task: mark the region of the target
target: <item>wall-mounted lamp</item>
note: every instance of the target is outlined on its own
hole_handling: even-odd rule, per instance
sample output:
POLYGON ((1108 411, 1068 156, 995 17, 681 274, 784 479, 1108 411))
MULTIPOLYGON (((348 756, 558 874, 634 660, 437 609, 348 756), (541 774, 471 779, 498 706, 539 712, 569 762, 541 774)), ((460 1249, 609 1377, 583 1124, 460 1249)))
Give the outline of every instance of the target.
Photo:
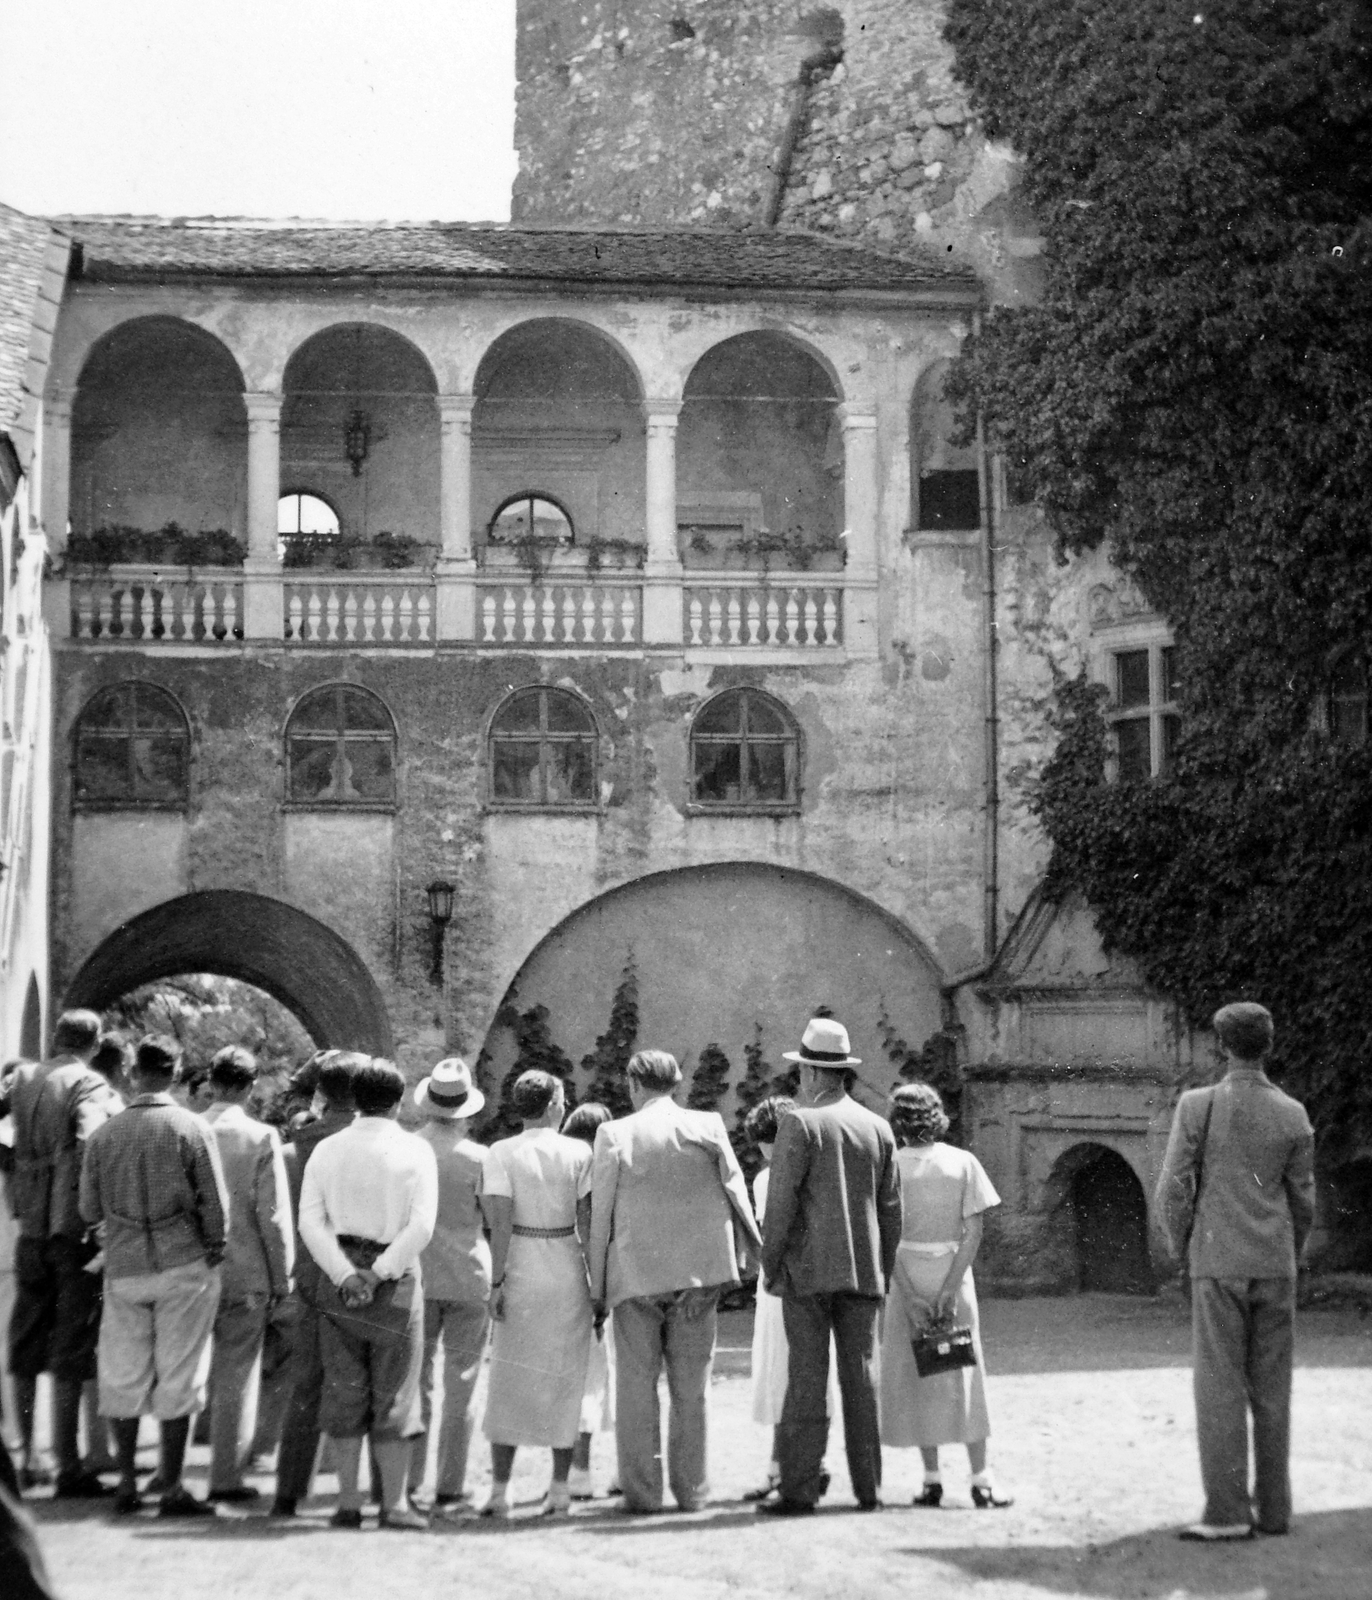
POLYGON ((456 888, 454 884, 445 880, 435 880, 426 888, 432 932, 431 981, 436 985, 441 985, 443 980, 444 945, 445 930, 452 918, 456 888))
POLYGON ((351 413, 344 431, 344 448, 354 476, 359 476, 368 454, 371 436, 371 424, 369 415, 361 409, 355 409, 351 413))

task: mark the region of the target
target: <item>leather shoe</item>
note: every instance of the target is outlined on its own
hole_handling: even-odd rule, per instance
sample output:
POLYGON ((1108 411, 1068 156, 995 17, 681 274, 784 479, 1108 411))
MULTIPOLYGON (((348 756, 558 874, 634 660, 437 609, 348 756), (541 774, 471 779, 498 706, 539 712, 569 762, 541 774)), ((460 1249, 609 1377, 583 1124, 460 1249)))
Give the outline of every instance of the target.
POLYGON ((215 1508, 210 1504, 195 1497, 182 1486, 160 1497, 158 1516, 164 1518, 210 1518, 216 1515, 215 1508))
POLYGON ((54 1499, 88 1499, 104 1497, 114 1493, 112 1489, 103 1484, 98 1476, 92 1472, 84 1471, 76 1471, 57 1476, 54 1491, 54 1499))
POLYGON ((249 1503, 261 1498, 261 1491, 253 1486, 241 1485, 227 1488, 208 1490, 206 1497, 208 1501, 231 1504, 249 1503))
POLYGON ((1014 1504, 1013 1496, 1001 1494, 997 1489, 974 1484, 971 1488, 971 1494, 974 1506, 979 1509, 998 1508, 1006 1508, 1014 1504))
POLYGON ((941 1483, 925 1483, 922 1487, 921 1492, 914 1497, 912 1503, 914 1507, 937 1508, 942 1504, 943 1487, 941 1483))
POLYGON ((864 1512, 873 1512, 882 1510, 884 1507, 884 1502, 879 1498, 871 1500, 858 1501, 858 1510, 864 1512))
POLYGON ((429 1518, 409 1507, 403 1507, 394 1511, 383 1510, 379 1513, 378 1526, 382 1528, 417 1531, 426 1531, 430 1528, 429 1518))
POLYGON ((296 1517, 297 1513, 297 1501, 294 1497, 286 1496, 277 1496, 274 1500, 269 1515, 276 1518, 296 1517))
POLYGON ((757 1515, 784 1518, 810 1515, 815 1513, 815 1504, 782 1498, 773 1501, 759 1504, 755 1507, 757 1515))
POLYGON ((1201 1522, 1184 1528, 1177 1534, 1181 1540, 1200 1542, 1229 1542, 1247 1540, 1254 1537, 1254 1529, 1250 1524, 1216 1525, 1201 1522))
POLYGON ((113 1501, 113 1511, 118 1515, 130 1515, 138 1513, 143 1507, 145 1503, 137 1489, 122 1488, 116 1491, 113 1501))
POLYGON ((339 1507, 332 1514, 329 1520, 329 1526, 339 1529, 358 1530, 362 1527, 362 1511, 358 1508, 349 1508, 339 1507))

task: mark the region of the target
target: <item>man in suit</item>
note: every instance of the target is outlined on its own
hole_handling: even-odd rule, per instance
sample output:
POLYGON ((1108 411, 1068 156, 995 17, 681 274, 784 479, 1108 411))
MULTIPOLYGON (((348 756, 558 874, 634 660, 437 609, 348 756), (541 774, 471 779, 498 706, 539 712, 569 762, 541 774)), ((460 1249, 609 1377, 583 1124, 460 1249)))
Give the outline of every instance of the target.
POLYGON ((591 1182, 590 1270, 598 1320, 613 1309, 616 1357, 616 1440, 624 1511, 651 1512, 662 1508, 663 1485, 657 1384, 665 1361, 671 1403, 668 1437, 668 1481, 680 1509, 695 1510, 707 1499, 707 1390, 715 1343, 717 1295, 724 1286, 738 1283, 746 1251, 761 1245, 743 1177, 718 1113, 682 1109, 671 1097, 682 1076, 672 1055, 652 1050, 635 1053, 627 1067, 634 1114, 602 1125, 596 1135, 591 1182))
POLYGON ((210 1499, 234 1503, 258 1498, 258 1491, 242 1481, 256 1425, 264 1339, 270 1310, 290 1294, 294 1254, 294 1231, 285 1166, 277 1130, 249 1116, 246 1105, 258 1078, 257 1062, 249 1050, 231 1045, 213 1056, 208 1079, 213 1099, 203 1116, 213 1129, 230 1201, 227 1246, 221 1269, 221 1296, 214 1324, 211 1372, 210 1499))
POLYGON ((861 1062, 851 1055, 847 1029, 827 1015, 809 1022, 799 1050, 783 1056, 800 1067, 799 1106, 780 1121, 773 1157, 766 1212, 762 1264, 766 1289, 781 1296, 789 1353, 788 1387, 776 1439, 781 1478, 779 1499, 758 1507, 761 1514, 787 1516, 811 1512, 824 1489, 822 1467, 828 1432, 826 1397, 831 1333, 835 1345, 850 1477, 860 1508, 871 1511, 880 1505, 881 1461, 875 1379, 877 1317, 892 1274, 902 1230, 902 1206, 893 1135, 888 1124, 849 1097, 850 1074, 861 1062))
POLYGON ((1313 1131, 1303 1106, 1276 1088, 1263 1070, 1274 1038, 1273 1018, 1263 1006, 1237 1002, 1216 1012, 1212 1025, 1226 1057, 1227 1071, 1217 1086, 1183 1093, 1177 1107, 1155 1201, 1177 1254, 1187 1253, 1192 1286, 1194 1388, 1205 1507, 1202 1521, 1183 1530, 1180 1537, 1208 1541, 1247 1539, 1256 1531, 1276 1535, 1288 1533, 1290 1516, 1289 1441, 1297 1261, 1310 1230, 1314 1214, 1313 1131), (1252 1409, 1256 1486, 1250 1499, 1248 1472, 1248 1410, 1252 1409))

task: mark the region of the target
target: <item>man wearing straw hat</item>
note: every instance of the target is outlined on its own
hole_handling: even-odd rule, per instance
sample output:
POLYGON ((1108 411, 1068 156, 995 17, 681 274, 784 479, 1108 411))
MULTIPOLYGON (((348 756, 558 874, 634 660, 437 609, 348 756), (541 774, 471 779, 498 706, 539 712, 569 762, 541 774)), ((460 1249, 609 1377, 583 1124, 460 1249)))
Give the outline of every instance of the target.
POLYGON ((824 1488, 823 1461, 828 1432, 827 1391, 831 1333, 835 1344, 847 1456, 853 1490, 862 1510, 880 1507, 881 1460, 875 1379, 877 1317, 889 1284, 902 1231, 902 1207, 894 1140, 889 1124, 848 1096, 859 1060, 851 1055, 847 1029, 824 1012, 807 1024, 800 1048, 782 1057, 800 1067, 798 1106, 781 1120, 776 1137, 764 1227, 762 1268, 767 1291, 782 1296, 790 1375, 776 1442, 781 1479, 779 1500, 758 1506, 759 1514, 784 1516, 811 1513, 824 1488))
POLYGON ((443 1352, 443 1408, 437 1423, 438 1441, 433 1505, 439 1510, 460 1508, 465 1500, 465 1477, 475 1417, 474 1395, 489 1325, 491 1262, 480 1205, 485 1149, 469 1138, 470 1123, 486 1103, 465 1061, 455 1056, 440 1061, 415 1089, 415 1103, 428 1119, 418 1134, 434 1151, 438 1176, 438 1213, 433 1236, 421 1256, 421 1275, 424 1291, 424 1350, 421 1387, 423 1433, 412 1443, 411 1492, 418 1492, 425 1483, 439 1343, 443 1352))

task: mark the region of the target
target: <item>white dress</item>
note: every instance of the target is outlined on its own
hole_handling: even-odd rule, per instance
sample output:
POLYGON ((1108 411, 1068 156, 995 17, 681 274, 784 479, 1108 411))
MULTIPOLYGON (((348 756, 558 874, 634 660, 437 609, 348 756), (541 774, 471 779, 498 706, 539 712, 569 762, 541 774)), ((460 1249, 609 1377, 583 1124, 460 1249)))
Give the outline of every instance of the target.
POLYGON ((977 1365, 921 1379, 914 1361, 912 1338, 938 1295, 959 1242, 964 1221, 1001 1203, 979 1160, 969 1152, 940 1142, 926 1146, 902 1148, 897 1154, 905 1221, 893 1280, 883 1316, 879 1399, 882 1443, 893 1448, 983 1441, 990 1433, 977 1303, 972 1271, 968 1269, 958 1290, 954 1314, 957 1324, 971 1328, 977 1365))
POLYGON ((505 1266, 503 1320, 494 1322, 484 1432, 494 1444, 571 1448, 577 1440, 593 1327, 590 1293, 581 1248, 574 1231, 577 1196, 589 1187, 592 1150, 582 1141, 564 1137, 550 1128, 528 1130, 490 1146, 484 1167, 483 1194, 511 1198, 515 1229, 568 1230, 553 1237, 513 1234, 505 1266))
MULTIPOLYGON (((774 1428, 780 1424, 788 1380, 788 1345, 784 1324, 782 1297, 767 1292, 759 1280, 757 1292, 751 1360, 752 1394, 752 1416, 755 1423, 774 1428)), ((770 1170, 764 1167, 753 1181, 754 1208, 761 1226, 765 1216, 770 1170)), ((828 1416, 838 1416, 839 1406, 836 1357, 832 1343, 826 1406, 828 1416)))

